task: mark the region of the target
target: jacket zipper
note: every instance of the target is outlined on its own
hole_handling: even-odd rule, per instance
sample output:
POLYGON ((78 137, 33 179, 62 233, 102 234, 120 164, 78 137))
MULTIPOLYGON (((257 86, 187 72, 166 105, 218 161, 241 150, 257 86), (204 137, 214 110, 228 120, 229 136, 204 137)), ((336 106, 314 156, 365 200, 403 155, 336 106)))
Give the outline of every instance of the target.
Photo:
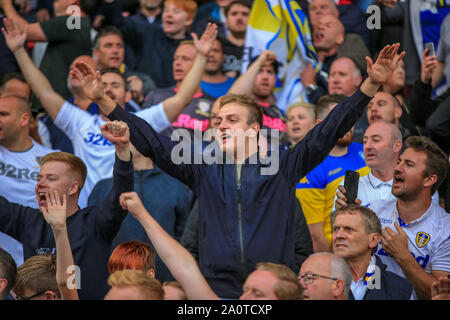
MULTIPOLYGON (((239 180, 237 184, 238 202, 238 224, 239 238, 240 244, 241 262, 243 270, 245 271, 245 258, 244 247, 243 238, 242 217, 242 193, 241 186, 243 171, 243 164, 241 167, 241 172, 239 180)), ((237 175, 237 171, 236 169, 236 173, 237 175)))
POLYGON ((138 172, 139 180, 139 191, 141 200, 144 201, 143 196, 144 196, 143 193, 142 175, 142 171, 139 170, 138 172))

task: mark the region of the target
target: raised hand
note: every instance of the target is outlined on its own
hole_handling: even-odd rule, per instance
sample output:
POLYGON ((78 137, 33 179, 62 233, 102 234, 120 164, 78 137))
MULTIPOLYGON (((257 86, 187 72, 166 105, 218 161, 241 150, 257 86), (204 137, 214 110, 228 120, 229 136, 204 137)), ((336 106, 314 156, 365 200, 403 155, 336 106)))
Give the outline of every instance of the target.
POLYGON ((82 61, 77 61, 74 65, 70 71, 70 75, 74 77, 80 81, 81 86, 86 94, 92 101, 96 102, 104 97, 104 88, 101 75, 99 71, 95 71, 91 66, 87 64, 82 61))
POLYGON ((22 34, 13 21, 5 17, 3 20, 5 26, 6 27, 1 29, 6 41, 8 48, 13 52, 17 51, 18 49, 23 48, 24 45, 26 40, 26 28, 22 34))
POLYGON ((40 208, 44 218, 49 225, 53 228, 58 227, 66 227, 67 211, 67 201, 65 193, 62 197, 62 203, 57 190, 51 190, 45 194, 46 202, 48 207, 42 207, 40 208))
MULTIPOLYGON (((336 194, 335 209, 337 210, 343 207, 348 205, 346 195, 346 191, 344 186, 340 185, 337 190, 336 194)), ((357 205, 361 205, 362 201, 360 199, 356 198, 355 200, 355 204, 357 205)))
POLYGON ((275 61, 277 57, 275 53, 276 52, 274 52, 270 50, 264 50, 260 55, 258 58, 258 60, 260 60, 262 65, 266 65, 270 64, 275 61))
POLYGON ((314 85, 316 84, 316 73, 311 63, 308 63, 304 70, 301 72, 300 77, 302 83, 304 87, 306 87, 311 84, 314 85))
POLYGON ((147 212, 141 200, 136 192, 127 192, 121 194, 119 200, 121 205, 123 209, 129 211, 132 216, 138 220, 146 214, 147 214, 147 212))
POLYGON ((408 239, 407 235, 403 229, 399 225, 396 221, 394 225, 397 231, 397 232, 393 231, 391 228, 387 227, 382 230, 381 239, 381 243, 384 250, 390 255, 397 259, 404 257, 410 253, 408 249, 408 239))
POLYGON ((450 300, 450 279, 448 278, 443 277, 439 277, 439 279, 433 282, 431 290, 431 299, 434 300, 450 300))
POLYGON ((115 145, 119 147, 129 147, 129 141, 130 135, 128 126, 125 122, 114 120, 116 121, 111 121, 104 124, 100 127, 102 135, 108 140, 115 145))
POLYGON ((136 76, 129 76, 126 80, 131 91, 133 100, 137 102, 137 103, 141 103, 143 101, 144 97, 142 92, 143 86, 143 81, 139 78, 136 76))
POLYGON ((437 67, 438 63, 437 59, 435 55, 431 56, 428 56, 429 50, 427 47, 422 54, 421 75, 421 81, 424 83, 430 83, 432 79, 432 74, 434 69, 437 67))
POLYGON ((397 44, 385 46, 381 51, 375 63, 374 64, 370 57, 366 57, 367 65, 367 71, 370 81, 375 84, 379 85, 383 85, 390 77, 400 61, 404 57, 405 53, 396 54, 401 44, 397 43, 397 44))
POLYGON ((212 48, 216 39, 217 35, 217 25, 213 23, 208 23, 204 33, 203 34, 199 40, 197 36, 195 33, 191 33, 192 39, 193 37, 194 44, 196 48, 199 53, 206 57, 208 55, 212 48))

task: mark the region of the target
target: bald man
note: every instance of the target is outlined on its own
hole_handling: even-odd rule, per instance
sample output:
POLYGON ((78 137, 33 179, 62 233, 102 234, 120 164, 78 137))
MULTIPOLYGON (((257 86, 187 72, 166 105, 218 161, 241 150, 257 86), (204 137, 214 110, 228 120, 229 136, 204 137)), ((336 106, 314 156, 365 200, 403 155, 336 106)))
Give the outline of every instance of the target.
POLYGON ((350 96, 355 93, 362 81, 362 77, 361 72, 353 60, 347 57, 342 57, 337 59, 333 62, 331 66, 330 71, 328 82, 328 90, 330 94, 341 94, 346 96, 350 96))
POLYGON ((335 0, 311 0, 308 5, 309 13, 309 21, 313 28, 317 28, 316 27, 320 18, 326 15, 331 15, 340 19, 344 26, 347 33, 357 34, 361 37, 366 45, 369 45, 369 40, 364 15, 359 6, 350 2, 343 4, 336 5, 335 0))
POLYGON ((353 34, 345 35, 345 29, 343 24, 335 15, 329 14, 324 14, 316 18, 317 22, 312 35, 314 46, 317 52, 318 58, 321 63, 321 68, 320 72, 316 74, 310 63, 301 74, 301 80, 303 85, 306 89, 308 100, 313 103, 316 103, 320 97, 328 93, 331 94, 337 93, 338 94, 351 95, 344 92, 340 92, 330 91, 329 85, 332 65, 339 59, 346 57, 347 60, 343 60, 338 64, 340 65, 339 72, 349 73, 354 70, 356 87, 352 84, 352 92, 356 92, 356 88, 361 82, 363 77, 357 77, 361 75, 361 68, 365 68, 364 57, 369 54, 368 49, 363 50, 360 46, 364 47, 362 40, 358 43, 355 42, 358 36, 353 34), (351 51, 354 50, 361 52, 356 54, 351 51))
POLYGON ((20 72, 14 72, 10 73, 4 74, 2 78, 2 82, 0 86, 0 96, 11 96, 9 95, 20 97, 26 100, 29 100, 31 92, 31 88, 30 87, 23 76, 20 72))
POLYGON ((302 264, 299 274, 299 279, 300 283, 303 288, 303 296, 304 300, 347 300, 350 289, 352 276, 350 268, 345 260, 329 252, 319 252, 308 257, 302 264))
POLYGON ((319 98, 327 93, 327 80, 331 65, 337 57, 339 46, 344 42, 345 36, 345 31, 344 27, 337 16, 329 14, 322 14, 316 18, 317 22, 312 35, 313 43, 318 55, 318 59, 321 63, 321 70, 317 75, 310 63, 302 72, 300 77, 303 85, 306 89, 308 100, 313 103, 316 103, 319 98))
POLYGON ((319 18, 318 23, 313 33, 313 43, 315 48, 317 52, 319 61, 324 62, 326 57, 330 57, 334 56, 337 52, 340 45, 344 42, 345 31, 344 27, 338 18, 334 16, 330 15, 326 15, 319 18))
MULTIPOLYGON (((398 126, 391 122, 380 119, 372 123, 365 132, 363 138, 363 143, 364 157, 366 164, 370 169, 370 174, 360 178, 359 182, 357 199, 359 199, 357 204, 365 206, 374 201, 380 199, 388 201, 396 198, 391 193, 395 167, 402 149, 402 134, 398 126)), ((338 189, 336 197, 335 210, 346 205, 345 188, 343 188, 344 182, 343 180, 338 189)), ((438 203, 438 196, 436 192, 432 198, 433 202, 438 203)))
MULTIPOLYGON (((32 116, 29 106, 28 101, 18 96, 2 96, 0 99, 0 186, 0 195, 5 197, 11 201, 17 203, 34 208, 38 208, 38 204, 35 197, 34 188, 39 170, 39 160, 46 154, 55 151, 44 147, 39 144, 29 136, 29 127, 32 116)), ((21 243, 0 232, 0 245, 11 254, 18 265, 23 264, 23 248, 21 243)))

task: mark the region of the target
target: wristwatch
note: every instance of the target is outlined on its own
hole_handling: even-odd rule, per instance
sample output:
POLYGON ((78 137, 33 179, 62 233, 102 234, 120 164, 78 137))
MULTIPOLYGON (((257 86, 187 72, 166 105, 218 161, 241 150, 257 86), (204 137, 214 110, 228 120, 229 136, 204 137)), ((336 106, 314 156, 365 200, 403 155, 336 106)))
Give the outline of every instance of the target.
POLYGON ((318 88, 317 85, 313 84, 311 84, 307 86, 306 89, 307 94, 309 95, 311 94, 318 88))

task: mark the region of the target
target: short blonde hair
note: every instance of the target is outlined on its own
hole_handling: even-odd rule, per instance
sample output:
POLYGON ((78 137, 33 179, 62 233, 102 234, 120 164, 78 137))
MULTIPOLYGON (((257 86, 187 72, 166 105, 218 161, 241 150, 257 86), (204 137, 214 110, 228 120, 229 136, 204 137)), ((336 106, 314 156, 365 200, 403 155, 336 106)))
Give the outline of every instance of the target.
POLYGON ((13 289, 14 293, 21 296, 24 294, 27 289, 36 293, 48 291, 53 291, 57 297, 60 297, 60 293, 56 278, 56 255, 52 254, 46 254, 42 255, 38 255, 28 258, 17 270, 17 277, 15 285, 13 289))
POLYGON ((109 276, 108 281, 108 285, 112 287, 134 287, 138 289, 141 296, 145 297, 150 300, 164 300, 164 291, 160 282, 156 279, 149 276, 142 270, 136 270, 126 269, 124 270, 116 271, 109 276))
POLYGON ((316 119, 315 105, 310 103, 304 102, 296 102, 298 103, 294 103, 291 105, 289 107, 286 114, 286 118, 288 117, 290 112, 295 108, 301 107, 305 109, 309 113, 313 120, 317 120, 316 119))
POLYGON ((302 298, 303 290, 299 282, 296 273, 288 267, 284 265, 272 263, 258 263, 256 266, 256 270, 267 271, 271 272, 280 280, 274 285, 274 290, 275 294, 279 300, 301 300, 302 298))
POLYGON ((81 192, 85 182, 87 174, 87 170, 86 166, 82 160, 78 157, 70 153, 64 152, 53 152, 48 154, 41 158, 40 163, 41 168, 46 162, 56 161, 54 162, 62 162, 67 164, 72 174, 74 174, 74 178, 78 181, 80 186, 78 191, 81 192))

